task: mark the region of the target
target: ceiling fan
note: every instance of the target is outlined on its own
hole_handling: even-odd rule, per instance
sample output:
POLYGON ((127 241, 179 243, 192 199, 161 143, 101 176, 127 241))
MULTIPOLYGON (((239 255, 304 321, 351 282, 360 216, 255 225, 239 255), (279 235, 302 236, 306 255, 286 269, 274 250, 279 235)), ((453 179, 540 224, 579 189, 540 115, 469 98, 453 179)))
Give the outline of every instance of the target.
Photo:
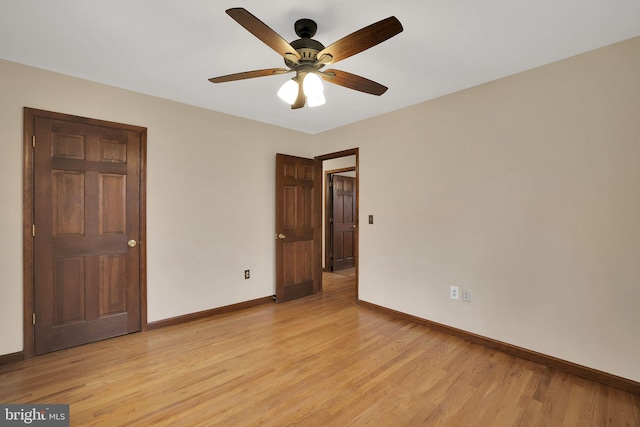
POLYGON ((342 38, 327 47, 312 38, 317 31, 317 25, 312 19, 299 19, 294 26, 294 31, 301 38, 290 43, 244 8, 231 8, 225 12, 247 30, 283 57, 287 68, 271 68, 231 74, 208 79, 213 83, 219 83, 295 72, 295 77, 285 83, 278 92, 278 96, 290 104, 292 109, 302 108, 306 103, 311 107, 324 104, 321 78, 328 82, 369 94, 381 95, 389 88, 376 82, 354 74, 334 69, 322 70, 325 65, 333 64, 370 48, 402 32, 403 28, 398 19, 392 16, 363 28, 342 38))

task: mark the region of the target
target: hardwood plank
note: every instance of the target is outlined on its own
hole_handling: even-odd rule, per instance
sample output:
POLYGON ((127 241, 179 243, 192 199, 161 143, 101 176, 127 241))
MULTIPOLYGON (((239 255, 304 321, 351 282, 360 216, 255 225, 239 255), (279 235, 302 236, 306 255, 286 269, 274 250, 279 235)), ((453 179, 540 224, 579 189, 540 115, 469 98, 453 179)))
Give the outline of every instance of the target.
POLYGON ((354 303, 357 303, 357 293, 355 281, 355 268, 351 268, 335 272, 322 272, 323 280, 323 286, 322 291, 327 294, 341 298, 354 303))
POLYGON ((0 367, 0 403, 70 403, 72 425, 170 425, 315 426, 338 425, 445 425, 449 426, 488 425, 640 425, 640 396, 475 344, 452 335, 434 331, 424 325, 365 308, 325 292, 282 304, 265 304, 182 323, 52 353, 0 367))
POLYGON ((152 322, 146 325, 146 329, 149 330, 157 329, 189 322, 191 321, 242 309, 273 302, 273 297, 270 296, 260 298, 239 303, 203 311, 188 314, 158 321, 152 322))
POLYGON ((364 301, 358 300, 358 305, 377 311, 388 314, 393 317, 401 318, 427 326, 431 330, 453 335, 468 341, 524 359, 558 369, 570 374, 579 376, 635 394, 640 394, 640 382, 635 381, 574 363, 551 356, 513 345, 449 326, 411 315, 364 301))

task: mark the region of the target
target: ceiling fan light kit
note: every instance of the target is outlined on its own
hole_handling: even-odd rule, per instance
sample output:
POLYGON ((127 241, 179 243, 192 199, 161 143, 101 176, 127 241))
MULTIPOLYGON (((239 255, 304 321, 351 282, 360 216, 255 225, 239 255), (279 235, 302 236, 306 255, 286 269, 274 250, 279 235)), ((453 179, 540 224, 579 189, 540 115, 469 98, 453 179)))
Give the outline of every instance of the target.
POLYGON ((244 72, 210 78, 211 83, 220 83, 258 77, 296 72, 296 76, 284 83, 277 93, 281 99, 291 105, 292 109, 302 108, 306 104, 310 107, 320 106, 326 102, 323 90, 322 80, 365 93, 380 96, 387 90, 385 86, 360 76, 335 69, 321 70, 325 65, 333 64, 370 48, 402 32, 403 28, 398 19, 392 16, 363 28, 335 42, 327 47, 313 38, 318 26, 312 19, 299 19, 294 26, 294 30, 300 38, 290 43, 244 8, 233 8, 225 11, 232 18, 264 43, 282 56, 288 69, 274 68, 244 72))
POLYGON ((285 102, 290 105, 294 103, 297 97, 298 93, 298 83, 292 79, 285 82, 281 87, 277 93, 278 97, 285 102))
POLYGON ((306 96, 313 96, 323 92, 323 88, 321 79, 315 74, 308 73, 305 77, 303 81, 303 91, 306 96))
POLYGON ((326 103, 326 100, 323 93, 319 93, 319 94, 312 96, 307 96, 307 105, 310 107, 314 107, 322 105, 326 103))

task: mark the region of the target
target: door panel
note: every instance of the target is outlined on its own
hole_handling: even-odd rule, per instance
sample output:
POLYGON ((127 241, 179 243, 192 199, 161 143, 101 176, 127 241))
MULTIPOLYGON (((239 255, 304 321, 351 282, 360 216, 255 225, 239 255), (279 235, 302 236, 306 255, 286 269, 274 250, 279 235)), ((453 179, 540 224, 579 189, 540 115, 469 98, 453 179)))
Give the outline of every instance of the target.
POLYGON ((34 181, 34 301, 36 320, 34 331, 34 353, 40 354, 140 330, 141 325, 140 296, 140 273, 141 263, 139 246, 129 247, 126 242, 131 239, 137 243, 140 239, 140 179, 142 134, 125 125, 121 127, 115 124, 99 125, 69 116, 58 118, 35 116, 34 181))
POLYGON ((333 269, 335 271, 354 267, 355 247, 355 231, 354 227, 355 223, 355 178, 337 175, 332 175, 332 205, 333 209, 332 222, 332 239, 333 269))
POLYGON ((85 297, 84 290, 85 262, 83 257, 69 257, 71 258, 57 259, 53 261, 53 304, 52 308, 53 312, 52 326, 59 326, 80 321, 85 318, 84 307, 85 309, 84 301, 85 297))
POLYGON ((98 223, 100 235, 111 234, 117 234, 126 235, 126 175, 120 174, 99 174, 99 188, 98 193, 100 198, 98 201, 98 223))
POLYGON ((319 186, 321 173, 319 161, 278 154, 276 158, 276 302, 282 302, 315 293, 319 290, 321 276, 321 216, 319 210, 319 186))
POLYGON ((85 181, 85 175, 83 172, 54 170, 52 173, 51 188, 52 194, 53 236, 76 235, 84 235, 84 220, 85 214, 83 197, 85 193, 84 187, 85 181))
POLYGON ((103 316, 126 312, 126 289, 121 284, 122 278, 126 276, 126 256, 118 254, 116 255, 102 255, 99 257, 100 267, 100 281, 99 285, 100 293, 100 316, 103 316))

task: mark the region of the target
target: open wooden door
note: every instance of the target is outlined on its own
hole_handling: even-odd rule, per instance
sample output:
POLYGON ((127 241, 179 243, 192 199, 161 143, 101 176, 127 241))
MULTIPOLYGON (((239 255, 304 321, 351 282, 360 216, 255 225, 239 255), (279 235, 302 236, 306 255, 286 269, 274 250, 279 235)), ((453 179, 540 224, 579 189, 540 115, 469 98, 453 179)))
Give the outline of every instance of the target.
POLYGON ((321 187, 322 174, 320 161, 281 154, 276 154, 276 302, 283 302, 316 293, 321 287, 322 274, 321 259, 322 253, 321 240, 322 236, 321 223, 321 187))

